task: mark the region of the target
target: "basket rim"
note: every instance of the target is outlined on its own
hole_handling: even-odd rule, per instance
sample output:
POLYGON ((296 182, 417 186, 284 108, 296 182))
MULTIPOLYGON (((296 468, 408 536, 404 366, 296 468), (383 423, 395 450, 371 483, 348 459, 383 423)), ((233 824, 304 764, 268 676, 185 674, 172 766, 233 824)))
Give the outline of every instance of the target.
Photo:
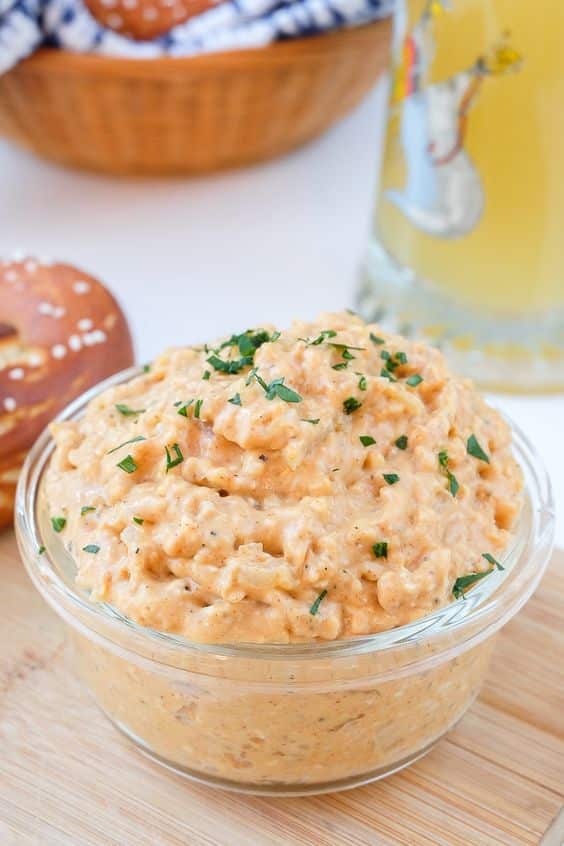
POLYGON ((279 63, 285 65, 293 59, 330 55, 342 48, 349 50, 378 42, 386 43, 391 22, 389 17, 374 22, 331 32, 271 43, 261 48, 221 51, 192 56, 139 58, 106 56, 92 53, 83 53, 50 47, 42 47, 32 55, 23 60, 8 73, 34 71, 43 71, 68 74, 73 72, 93 74, 102 76, 119 71, 142 76, 154 76, 156 70, 161 73, 174 75, 180 70, 226 70, 238 68, 243 65, 247 68, 260 67, 279 63))

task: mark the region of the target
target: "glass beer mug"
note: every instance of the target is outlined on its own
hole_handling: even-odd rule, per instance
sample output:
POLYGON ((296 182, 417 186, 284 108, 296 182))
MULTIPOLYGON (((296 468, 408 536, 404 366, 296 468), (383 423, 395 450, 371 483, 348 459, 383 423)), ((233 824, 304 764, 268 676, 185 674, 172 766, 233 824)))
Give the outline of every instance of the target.
POLYGON ((551 390, 564 388, 564 2, 554 0, 397 0, 392 49, 393 63, 387 129, 372 237, 364 265, 358 303, 363 315, 393 329, 431 341, 443 347, 455 366, 487 387, 504 390, 551 390))

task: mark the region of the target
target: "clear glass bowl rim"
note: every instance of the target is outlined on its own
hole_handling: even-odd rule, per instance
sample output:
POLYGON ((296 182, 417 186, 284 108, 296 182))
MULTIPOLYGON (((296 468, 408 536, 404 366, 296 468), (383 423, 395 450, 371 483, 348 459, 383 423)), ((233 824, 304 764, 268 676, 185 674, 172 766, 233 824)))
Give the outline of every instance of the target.
MULTIPOLYGON (((193 642, 181 637, 140 626, 109 605, 91 602, 58 573, 48 552, 39 553, 42 541, 37 519, 37 501, 41 478, 54 447, 54 442, 48 429, 44 430, 29 452, 19 479, 16 496, 15 519, 16 536, 22 557, 31 580, 47 602, 66 622, 109 647, 123 651, 124 647, 139 658, 182 670, 181 658, 191 655, 207 656, 224 663, 226 659, 243 659, 247 661, 283 661, 298 662, 334 660, 418 647, 432 641, 436 647, 427 661, 436 661, 437 651, 441 660, 477 644, 497 631, 522 607, 538 585, 548 562, 553 545, 555 521, 552 490, 548 474, 532 445, 516 424, 509 420, 514 440, 514 450, 525 476, 525 505, 516 533, 515 541, 502 560, 507 569, 494 572, 472 589, 465 600, 458 600, 412 623, 383 632, 334 641, 287 644, 242 643, 220 644, 193 642)), ((80 417, 89 401, 107 388, 126 382, 143 371, 135 367, 121 372, 98 384, 73 401, 55 420, 62 421, 80 417)), ((426 658, 415 659, 418 671, 424 669, 426 658)))

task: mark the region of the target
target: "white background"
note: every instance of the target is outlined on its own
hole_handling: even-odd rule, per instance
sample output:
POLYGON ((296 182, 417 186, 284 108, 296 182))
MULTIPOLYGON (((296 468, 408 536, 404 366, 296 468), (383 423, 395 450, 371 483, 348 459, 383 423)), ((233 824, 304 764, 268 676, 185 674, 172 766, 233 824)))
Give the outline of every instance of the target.
MULTIPOLYGON (((315 143, 281 160, 245 170, 191 180, 118 180, 64 170, 39 161, 0 142, 0 252, 7 255, 18 249, 75 263, 110 284, 130 317, 140 361, 148 360, 167 345, 191 343, 269 321, 284 327, 294 316, 313 317, 320 311, 352 306, 356 272, 366 240, 375 186, 384 89, 380 86, 355 113, 315 143)), ((559 514, 564 512, 564 397, 495 398, 534 440, 552 473, 559 514)), ((559 519, 557 542, 564 547, 564 519, 559 519)))

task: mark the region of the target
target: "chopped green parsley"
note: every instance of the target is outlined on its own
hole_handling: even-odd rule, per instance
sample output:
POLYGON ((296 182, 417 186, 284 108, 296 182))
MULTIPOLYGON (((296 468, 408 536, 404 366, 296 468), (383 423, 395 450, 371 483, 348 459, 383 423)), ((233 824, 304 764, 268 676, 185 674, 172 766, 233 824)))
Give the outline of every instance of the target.
POLYGON ((418 374, 413 374, 406 379, 406 384, 412 387, 416 387, 423 381, 423 377, 418 374))
POLYGON ((453 497, 455 497, 460 487, 456 478, 448 467, 449 461, 448 453, 444 450, 443 450, 438 453, 438 459, 439 465, 445 472, 448 482, 449 491, 453 497))
POLYGON ((388 541, 380 541, 372 545, 372 549, 373 553, 376 558, 387 558, 388 554, 388 541))
POLYGON ((252 365, 254 360, 253 356, 244 356, 238 359, 224 360, 215 354, 212 354, 206 361, 217 371, 229 374, 236 374, 246 367, 252 365))
POLYGON ((318 612, 320 605, 323 600, 327 595, 327 590, 323 590, 317 597, 311 606, 309 612, 314 617, 318 612))
POLYGON ((309 346, 316 346, 321 344, 329 338, 332 338, 336 336, 337 332, 333 330, 322 330, 318 336, 314 339, 304 338, 298 338, 309 346))
POLYGON ((275 333, 272 337, 264 330, 259 330, 255 332, 249 330, 245 332, 237 335, 233 335, 227 340, 220 345, 206 361, 217 371, 229 374, 236 374, 246 367, 251 366, 254 362, 254 356, 257 349, 265 343, 269 341, 275 340, 279 337, 279 333, 275 333), (224 360, 217 354, 226 347, 238 347, 240 358, 224 360))
POLYGON ((106 454, 112 454, 120 449, 124 446, 138 442, 146 440, 146 437, 142 435, 139 435, 122 443, 116 447, 108 451, 106 454))
POLYGON ((505 568, 489 553, 482 553, 482 557, 489 563, 494 567, 495 567, 499 570, 504 570, 505 568))
POLYGON ((489 456, 487 454, 482 448, 479 443, 475 435, 471 434, 467 441, 467 452, 475 458, 488 463, 490 462, 489 456))
POLYGON ((398 437, 395 442, 394 441, 396 447, 401 450, 405 450, 407 448, 408 444, 408 437, 407 435, 403 435, 399 437, 398 437))
POLYGON ((138 468, 136 463, 132 456, 129 453, 124 459, 117 464, 117 467, 121 469, 125 472, 129 474, 135 472, 138 468))
POLYGON ((302 401, 302 397, 296 392, 284 384, 284 376, 273 380, 268 385, 262 378, 254 368, 249 375, 247 382, 249 385, 253 377, 263 389, 267 400, 272 400, 277 397, 286 402, 293 403, 297 403, 302 401))
POLYGON ((51 520, 52 527, 55 532, 59 533, 65 528, 67 520, 63 517, 52 517, 51 520))
POLYGON ((474 572, 456 579, 453 586, 452 592, 455 598, 464 598, 465 590, 491 573, 493 571, 491 570, 483 572, 474 572))
POLYGON ((145 412, 147 409, 133 409, 126 405, 127 404, 118 403, 114 405, 118 412, 124 416, 136 416, 145 412))
POLYGON ((367 447, 371 445, 376 444, 376 441, 372 436, 368 435, 361 435, 360 434, 359 439, 363 446, 367 447))
POLYGON ((168 446, 165 446, 166 462, 166 474, 171 469, 177 466, 184 461, 184 457, 178 443, 174 443, 171 448, 170 452, 168 446), (171 455, 171 451, 174 455, 174 459, 171 455))
POLYGON ((192 399, 187 402, 183 404, 179 403, 175 403, 175 406, 181 405, 177 413, 182 416, 188 417, 188 410, 194 403, 194 399, 192 399))
POLYGON ((343 409, 346 415, 350 415, 361 407, 362 403, 357 399, 351 396, 343 401, 343 409))

